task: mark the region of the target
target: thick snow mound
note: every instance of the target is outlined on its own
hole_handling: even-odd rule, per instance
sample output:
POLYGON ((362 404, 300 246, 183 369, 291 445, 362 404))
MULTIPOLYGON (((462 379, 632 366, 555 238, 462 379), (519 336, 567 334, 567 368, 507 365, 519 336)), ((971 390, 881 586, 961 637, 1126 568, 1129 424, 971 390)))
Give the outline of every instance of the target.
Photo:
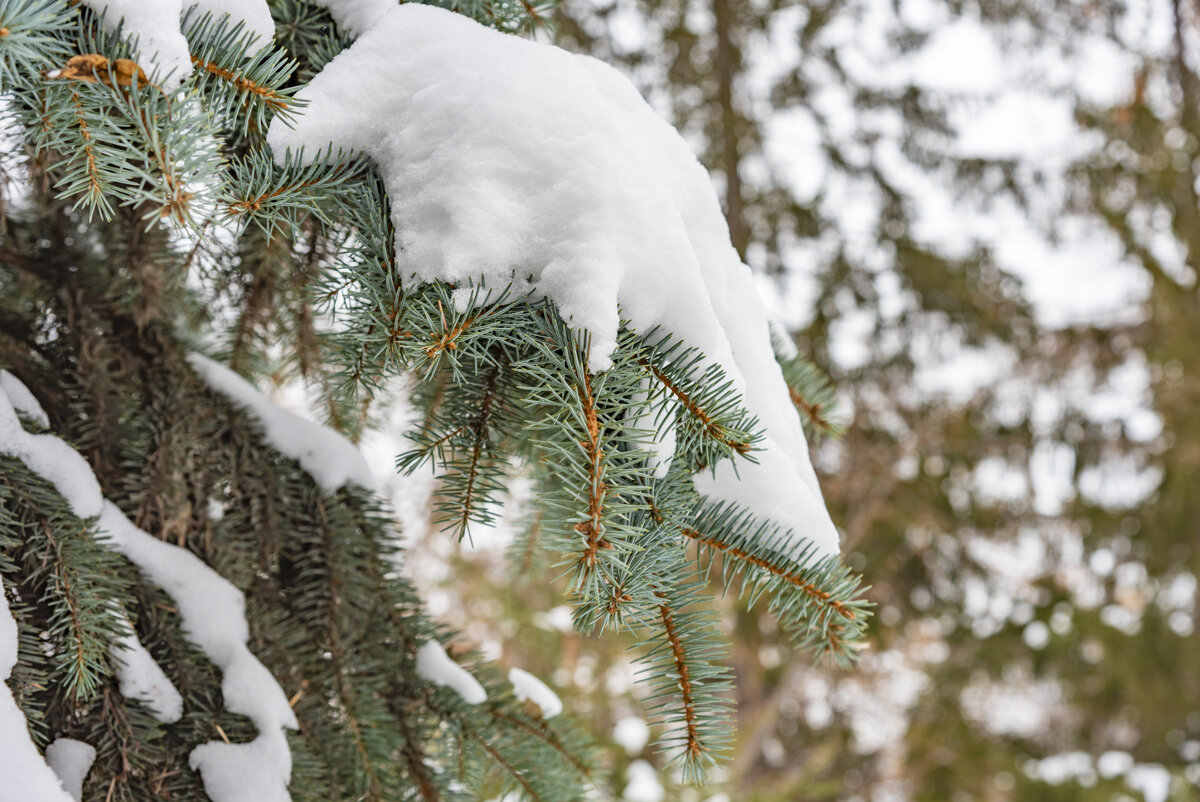
POLYGON ((343 436, 333 430, 302 418, 278 407, 243 378, 228 368, 202 355, 193 353, 187 357, 195 372, 206 384, 255 417, 263 429, 264 436, 268 443, 281 453, 296 460, 326 492, 332 492, 349 483, 368 488, 374 487, 374 479, 369 467, 358 448, 343 436))
POLYGON ((822 555, 838 552, 838 535, 825 508, 800 425, 771 346, 766 316, 751 273, 736 253, 709 177, 673 128, 655 115, 626 78, 597 60, 488 29, 460 15, 428 6, 404 5, 389 10, 297 94, 310 105, 292 127, 277 117, 267 137, 278 160, 301 148, 310 160, 328 145, 365 152, 376 161, 389 191, 400 271, 418 279, 514 287, 554 301, 567 321, 590 337, 589 366, 593 372, 608 368, 622 318, 644 333, 660 325, 723 366, 768 435, 757 464, 721 465, 715 475, 696 477, 699 489, 711 497, 738 502, 815 542, 822 555))

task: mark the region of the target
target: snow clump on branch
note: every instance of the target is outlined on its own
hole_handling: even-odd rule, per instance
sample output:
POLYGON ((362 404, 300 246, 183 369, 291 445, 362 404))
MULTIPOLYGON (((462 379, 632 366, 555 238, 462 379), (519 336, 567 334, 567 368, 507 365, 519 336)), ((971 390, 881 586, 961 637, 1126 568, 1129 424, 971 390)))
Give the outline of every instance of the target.
POLYGON ((792 528, 815 559, 838 553, 839 538, 822 498, 799 419, 771 345, 767 317, 752 274, 735 250, 709 177, 677 132, 653 112, 626 78, 598 60, 491 30, 461 15, 428 6, 406 5, 391 7, 296 95, 308 106, 295 120, 274 119, 267 140, 280 164, 291 155, 310 162, 330 148, 364 152, 376 162, 389 193, 398 268, 407 278, 459 284, 461 302, 468 302, 470 285, 552 300, 565 320, 588 339, 588 367, 594 374, 610 367, 622 319, 639 332, 667 331, 721 366, 765 431, 762 450, 735 466, 729 459, 694 479, 699 491, 713 499, 738 503, 757 515, 792 528))

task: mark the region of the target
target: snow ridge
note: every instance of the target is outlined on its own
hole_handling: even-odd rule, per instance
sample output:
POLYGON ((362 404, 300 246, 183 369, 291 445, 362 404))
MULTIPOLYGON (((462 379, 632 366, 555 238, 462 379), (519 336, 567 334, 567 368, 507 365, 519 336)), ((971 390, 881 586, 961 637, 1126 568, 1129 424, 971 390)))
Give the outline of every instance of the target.
POLYGON ((817 557, 838 553, 839 539, 823 501, 801 427, 771 345, 766 314, 752 274, 736 253, 709 177, 677 132, 653 112, 626 78, 601 61, 491 30, 459 14, 409 3, 390 8, 296 95, 309 104, 294 121, 273 120, 267 140, 281 163, 289 150, 311 161, 327 146, 364 152, 377 163, 389 192, 399 271, 417 280, 512 289, 553 300, 564 318, 589 338, 588 364, 593 373, 608 368, 622 319, 642 333, 660 326, 723 367, 766 432, 757 463, 723 461, 714 472, 694 477, 699 491, 715 499, 737 502, 760 516, 787 526, 815 545, 817 557))
POLYGON ((132 632, 110 646, 109 654, 112 658, 121 693, 124 697, 141 701, 156 720, 163 723, 174 723, 181 718, 183 710, 183 698, 146 648, 132 631, 133 627, 126 622, 132 632))
POLYGON ((358 448, 339 433, 279 408, 246 380, 230 369, 198 353, 188 354, 188 361, 199 377, 212 389, 225 396, 238 407, 251 414, 262 427, 264 439, 279 452, 296 460, 313 478, 322 489, 330 493, 348 484, 355 484, 368 489, 374 487, 374 479, 369 467, 358 448))
POLYGON ((17 413, 33 421, 43 428, 49 428, 49 418, 34 395, 19 379, 6 370, 0 370, 0 391, 6 395, 17 413))

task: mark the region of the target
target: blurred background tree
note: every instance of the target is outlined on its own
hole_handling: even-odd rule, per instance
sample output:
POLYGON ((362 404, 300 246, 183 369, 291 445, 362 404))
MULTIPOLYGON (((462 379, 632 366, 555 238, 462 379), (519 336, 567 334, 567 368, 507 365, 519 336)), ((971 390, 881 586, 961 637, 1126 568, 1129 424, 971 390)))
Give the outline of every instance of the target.
MULTIPOLYGON (((433 593, 435 607, 506 663, 526 666, 575 691, 567 706, 614 727, 613 772, 627 799, 844 800, 1200 800, 1200 641, 1195 634, 1200 566, 1200 416, 1200 304, 1195 287, 1200 234, 1197 176, 1200 129, 1200 8, 1184 0, 1095 3, 1075 0, 721 0, 577 1, 565 4, 557 29, 558 43, 623 66, 657 108, 687 135, 719 186, 735 244, 757 271, 798 348, 834 379, 845 433, 838 440, 816 432, 815 460, 850 563, 876 585, 870 595, 879 606, 870 652, 854 673, 835 672, 788 651, 771 618, 727 604, 727 624, 736 631, 738 758, 715 786, 702 792, 651 779, 628 661, 617 645, 577 639, 564 615, 531 613, 553 604, 554 588, 511 588, 497 560, 450 557, 444 539, 429 537, 414 572, 433 593), (465 571, 479 592, 437 591, 439 571, 461 588, 465 571)), ((477 536, 478 556, 508 542, 520 516, 520 483, 499 534, 477 536)), ((409 509, 409 531, 420 541, 421 509, 409 509)), ((528 569, 516 540, 515 571, 528 569)))

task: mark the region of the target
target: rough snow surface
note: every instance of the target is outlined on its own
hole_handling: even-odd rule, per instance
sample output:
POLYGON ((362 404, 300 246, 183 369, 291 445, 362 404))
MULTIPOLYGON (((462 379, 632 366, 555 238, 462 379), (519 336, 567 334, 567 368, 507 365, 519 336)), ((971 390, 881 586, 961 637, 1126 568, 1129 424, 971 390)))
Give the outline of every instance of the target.
POLYGON ((296 460, 327 493, 351 483, 367 488, 374 488, 374 480, 370 469, 358 448, 343 436, 334 431, 278 407, 246 380, 228 368, 202 355, 194 353, 188 356, 189 362, 200 378, 210 387, 253 416, 262 427, 264 437, 270 445, 283 454, 296 460))
POLYGON ((493 31, 460 15, 425 5, 392 7, 297 94, 309 104, 292 128, 276 118, 267 137, 277 159, 301 148, 310 160, 329 145, 365 152, 377 162, 389 191, 400 271, 415 278, 514 289, 553 300, 566 320, 590 338, 588 357, 592 372, 608 368, 622 318, 644 333, 659 325, 724 367, 767 433, 756 464, 723 462, 714 473, 696 476, 697 489, 713 498, 734 501, 791 529, 816 545, 820 557, 838 552, 838 535, 824 505, 797 415, 772 350, 766 315, 751 272, 735 252, 711 181, 683 139, 651 110, 626 78, 597 60, 493 31))
POLYGON ((369 30, 373 23, 387 11, 396 7, 398 0, 315 0, 316 4, 327 9, 339 27, 352 35, 357 36, 369 30))
POLYGON ((0 579, 0 802, 25 802, 29 800, 40 802, 70 802, 71 798, 59 783, 57 776, 43 758, 30 738, 24 715, 16 704, 6 681, 17 661, 18 651, 18 626, 9 608, 6 593, 0 579))
POLYGON ((5 370, 0 370, 0 392, 6 394, 9 401, 16 411, 44 428, 49 428, 49 418, 34 395, 17 377, 5 370))
POLYGON ((182 717, 183 699, 177 690, 146 648, 134 634, 128 634, 113 644, 110 650, 121 694, 128 699, 136 699, 142 702, 157 721, 164 723, 174 723, 182 717))
POLYGON ((508 678, 514 689, 514 694, 519 701, 531 701, 541 710, 543 718, 549 719, 562 713, 563 705, 560 698, 542 680, 530 673, 515 667, 509 670, 508 678))
POLYGON ((440 644, 434 641, 428 641, 419 648, 416 657, 416 667, 418 675, 427 681, 454 690, 466 703, 475 705, 483 703, 487 699, 486 692, 480 683, 468 672, 449 657, 440 644))
POLYGON ((295 729, 299 725, 283 691, 264 665, 247 648, 248 633, 244 597, 236 588, 189 551, 157 539, 132 524, 115 505, 105 501, 98 526, 110 536, 109 544, 141 569, 144 574, 168 594, 178 607, 184 632, 222 672, 222 692, 227 710, 250 717, 260 734, 251 742, 232 744, 211 741, 193 749, 188 764, 201 773, 206 792, 214 802, 284 802, 290 799, 287 790, 291 769, 291 758, 283 728, 295 729))
POLYGON ((70 738, 60 737, 47 746, 45 754, 46 762, 57 776, 68 794, 77 802, 81 800, 83 783, 96 757, 96 751, 94 747, 86 743, 70 738))
POLYGON ((197 0, 191 3, 184 0, 81 0, 84 4, 102 16, 104 30, 114 33, 120 25, 125 39, 136 43, 135 59, 167 92, 176 88, 191 74, 193 68, 187 42, 181 28, 181 16, 185 8, 195 5, 202 12, 211 12, 216 19, 228 13, 234 22, 243 21, 247 30, 260 37, 249 49, 250 54, 273 42, 274 24, 265 0, 197 0))
POLYGON ((7 388, 0 386, 0 454, 12 456, 22 461, 31 471, 40 475, 52 484, 79 518, 91 518, 99 514, 102 500, 100 488, 88 465, 71 447, 58 438, 47 434, 29 434, 22 427, 7 388))

